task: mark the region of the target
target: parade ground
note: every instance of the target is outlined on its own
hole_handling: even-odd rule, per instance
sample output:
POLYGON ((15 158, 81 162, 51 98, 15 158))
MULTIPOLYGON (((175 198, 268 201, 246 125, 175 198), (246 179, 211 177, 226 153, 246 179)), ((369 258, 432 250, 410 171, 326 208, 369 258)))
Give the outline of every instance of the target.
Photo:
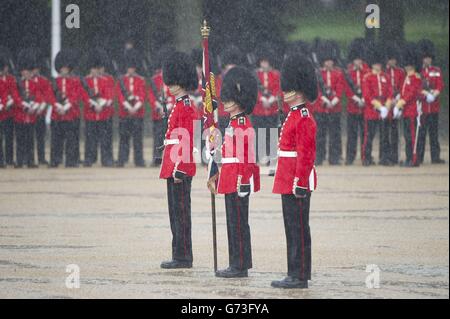
MULTIPOLYGON (((449 298, 449 165, 430 165, 428 153, 425 164, 419 168, 383 167, 379 166, 367 168, 360 165, 333 167, 326 165, 319 167, 319 189, 313 194, 310 220, 313 246, 313 272, 309 290, 277 290, 270 287, 271 280, 283 278, 286 270, 286 250, 280 197, 271 193, 273 177, 262 176, 262 191, 251 198, 250 219, 254 266, 247 279, 219 279, 214 277, 213 266, 210 196, 205 187, 206 170, 200 166, 193 182, 192 208, 194 267, 189 270, 161 270, 160 261, 170 259, 171 239, 167 209, 165 181, 158 180, 158 168, 140 168, 106 169, 98 167, 73 169, 9 169, 0 171, 0 298, 302 298, 449 298), (67 278, 77 273, 79 269, 79 287, 67 278)), ((224 201, 223 197, 217 197, 219 267, 226 267, 228 259, 224 201)), ((448 141, 442 141, 443 158, 448 162, 448 141)))

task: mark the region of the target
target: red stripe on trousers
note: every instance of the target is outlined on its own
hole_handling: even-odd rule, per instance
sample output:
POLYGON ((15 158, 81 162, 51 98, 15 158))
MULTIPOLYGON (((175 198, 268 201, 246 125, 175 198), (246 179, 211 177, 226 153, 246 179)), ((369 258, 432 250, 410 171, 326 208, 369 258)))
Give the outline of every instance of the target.
POLYGON ((414 151, 415 141, 415 133, 416 129, 414 124, 415 124, 416 119, 415 118, 411 118, 410 123, 411 142, 412 160, 413 164, 416 164, 417 158, 417 152, 414 151))
POLYGON ((239 237, 240 255, 240 265, 242 271, 243 263, 243 255, 242 238, 242 234, 240 230, 240 213, 239 200, 239 196, 240 195, 236 194, 236 203, 238 214, 238 223, 237 225, 239 237))
POLYGON ((184 255, 186 258, 187 254, 186 239, 186 227, 185 223, 186 223, 185 219, 184 198, 184 182, 183 180, 181 187, 182 185, 181 194, 182 199, 181 206, 182 210, 183 228, 184 246, 184 255))
POLYGON ((365 118, 364 121, 364 139, 362 147, 362 160, 365 161, 366 159, 365 153, 366 151, 368 135, 368 122, 365 118))
POLYGON ((303 223, 302 208, 301 203, 301 199, 297 199, 299 203, 300 221, 300 225, 301 229, 300 233, 301 237, 301 270, 300 277, 303 281, 305 279, 304 266, 305 259, 304 256, 304 238, 303 223))

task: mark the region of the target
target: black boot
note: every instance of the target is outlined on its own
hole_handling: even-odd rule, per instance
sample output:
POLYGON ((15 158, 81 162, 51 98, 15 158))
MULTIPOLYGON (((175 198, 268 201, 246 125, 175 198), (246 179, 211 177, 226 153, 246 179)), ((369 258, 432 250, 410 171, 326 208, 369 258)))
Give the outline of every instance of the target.
POLYGON ((441 159, 435 159, 437 160, 432 160, 432 164, 444 164, 446 163, 445 160, 441 159))
POLYGON ((228 267, 227 269, 222 270, 218 270, 215 274, 216 277, 227 278, 239 278, 248 277, 248 270, 242 270, 236 269, 232 267, 228 267))
POLYGON ((169 261, 165 261, 161 263, 161 268, 166 269, 177 269, 188 268, 192 268, 192 262, 182 261, 173 260, 169 261))
POLYGON ((271 286, 274 288, 293 289, 295 288, 300 289, 304 289, 308 288, 308 282, 306 281, 302 281, 297 278, 289 276, 282 280, 276 281, 272 281, 271 286))

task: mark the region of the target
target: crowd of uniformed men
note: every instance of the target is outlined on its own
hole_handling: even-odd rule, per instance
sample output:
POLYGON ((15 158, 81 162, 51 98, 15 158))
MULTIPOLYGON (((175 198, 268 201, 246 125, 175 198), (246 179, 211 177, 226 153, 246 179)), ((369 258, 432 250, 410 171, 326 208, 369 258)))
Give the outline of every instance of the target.
MULTIPOLYGON (((345 62, 341 61, 339 46, 334 41, 317 40, 310 44, 300 41, 291 43, 281 55, 279 49, 266 44, 249 54, 242 52, 232 45, 216 58, 216 87, 219 97, 223 76, 237 64, 253 70, 258 82, 258 98, 251 118, 254 128, 265 131, 266 156, 258 159, 261 164, 269 162, 270 128, 279 128, 289 110, 280 86, 280 72, 274 67, 291 54, 302 53, 314 62, 318 79, 319 97, 313 102, 309 102, 308 107, 318 125, 316 166, 328 159, 329 165, 354 164, 359 146, 363 166, 376 164, 372 154, 374 137, 379 134, 379 165, 392 165, 417 166, 424 161, 426 138, 428 134, 432 163, 444 163, 440 156, 439 131, 440 94, 443 89, 442 71, 435 64, 435 47, 431 41, 425 39, 415 43, 373 45, 360 37, 352 41, 347 51, 345 62), (345 109, 347 118, 346 149, 343 155, 341 119, 345 109), (405 159, 400 162, 399 144, 401 134, 404 138, 405 159)), ((172 49, 168 47, 159 51, 154 73, 146 78, 142 74, 147 73, 146 58, 128 44, 118 64, 110 59, 103 48, 92 49, 83 60, 75 50, 64 49, 57 55, 54 66, 59 74, 55 79, 45 77, 40 73, 46 63, 34 49, 22 50, 15 60, 6 48, 0 49, 0 168, 45 165, 56 168, 63 163, 66 167, 91 166, 97 162, 99 147, 101 165, 107 167, 122 167, 129 161, 130 145, 132 140, 135 166, 145 167, 143 131, 147 105, 150 105, 154 141, 152 166, 161 165, 165 129, 164 120, 168 116, 176 101, 164 83, 161 68, 164 58, 172 49), (113 116, 118 116, 120 140, 116 162, 113 155, 113 116), (80 155, 80 123, 84 120, 84 159, 80 155), (89 73, 83 77, 75 74, 81 60, 89 73), (47 125, 50 121, 50 154, 46 154, 47 125), (117 76, 109 75, 114 69, 117 76)), ((195 48, 190 56, 196 65, 199 80, 197 90, 189 93, 197 111, 197 119, 202 119, 202 51, 195 48)), ((219 103, 218 121, 222 130, 229 124, 229 114, 223 110, 223 103, 219 103)))

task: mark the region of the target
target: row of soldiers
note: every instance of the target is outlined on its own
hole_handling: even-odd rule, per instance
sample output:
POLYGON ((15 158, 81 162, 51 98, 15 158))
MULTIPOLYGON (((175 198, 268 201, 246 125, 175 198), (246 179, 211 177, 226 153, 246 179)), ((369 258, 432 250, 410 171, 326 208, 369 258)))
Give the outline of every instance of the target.
MULTIPOLYGON (((146 63, 139 51, 130 47, 125 50, 121 63, 125 74, 114 77, 105 71, 116 63, 111 61, 105 51, 99 48, 92 50, 84 62, 90 73, 84 78, 74 75, 80 60, 76 50, 64 49, 55 58, 55 67, 60 75, 53 81, 41 75, 42 61, 34 50, 25 50, 19 53, 16 67, 5 49, 0 54, 0 166, 13 165, 14 135, 16 143, 16 167, 35 167, 34 154, 35 142, 37 146, 38 163, 56 167, 63 163, 64 153, 66 167, 77 167, 80 163, 80 118, 85 120, 85 155, 83 164, 88 167, 96 163, 99 146, 102 166, 123 166, 128 162, 131 139, 133 144, 135 166, 145 166, 143 147, 143 130, 146 103, 150 104, 154 138, 153 165, 160 165, 165 122, 176 100, 164 83, 161 68, 163 57, 173 50, 167 47, 161 50, 154 74, 146 79, 142 74, 146 63), (119 152, 117 161, 113 162, 112 119, 117 112, 119 119, 119 152), (51 119, 51 145, 50 164, 45 157, 46 116, 51 119)), ((350 166, 355 160, 359 143, 361 150, 362 164, 368 166, 374 164, 372 153, 374 136, 380 135, 380 165, 391 165, 399 163, 399 126, 403 121, 406 155, 405 166, 419 165, 424 160, 426 135, 429 134, 432 163, 441 163, 438 126, 440 106, 439 95, 443 88, 442 71, 434 65, 435 49, 431 41, 423 40, 416 44, 409 43, 402 47, 393 44, 375 45, 357 37, 348 47, 347 66, 341 62, 339 46, 334 41, 316 40, 311 44, 296 42, 289 46, 285 55, 296 52, 311 58, 315 64, 320 96, 307 106, 317 121, 318 129, 316 165, 320 165, 326 160, 328 143, 328 160, 331 165, 340 165, 342 157, 341 115, 343 111, 343 96, 347 97, 347 142, 345 164, 350 166)), ((216 78, 216 90, 220 96, 222 78, 233 67, 253 63, 256 67, 255 75, 258 81, 258 98, 251 118, 255 129, 265 131, 265 155, 258 159, 261 163, 270 163, 270 129, 280 127, 289 108, 283 100, 279 71, 274 67, 277 63, 276 49, 269 45, 263 45, 252 55, 246 55, 232 45, 220 55, 221 72, 216 78)), ((190 93, 197 112, 197 120, 202 118, 203 106, 201 100, 202 50, 195 49, 190 56, 197 66, 198 88, 190 93)), ((229 115, 219 102, 218 121, 223 132, 229 121, 229 115)))

